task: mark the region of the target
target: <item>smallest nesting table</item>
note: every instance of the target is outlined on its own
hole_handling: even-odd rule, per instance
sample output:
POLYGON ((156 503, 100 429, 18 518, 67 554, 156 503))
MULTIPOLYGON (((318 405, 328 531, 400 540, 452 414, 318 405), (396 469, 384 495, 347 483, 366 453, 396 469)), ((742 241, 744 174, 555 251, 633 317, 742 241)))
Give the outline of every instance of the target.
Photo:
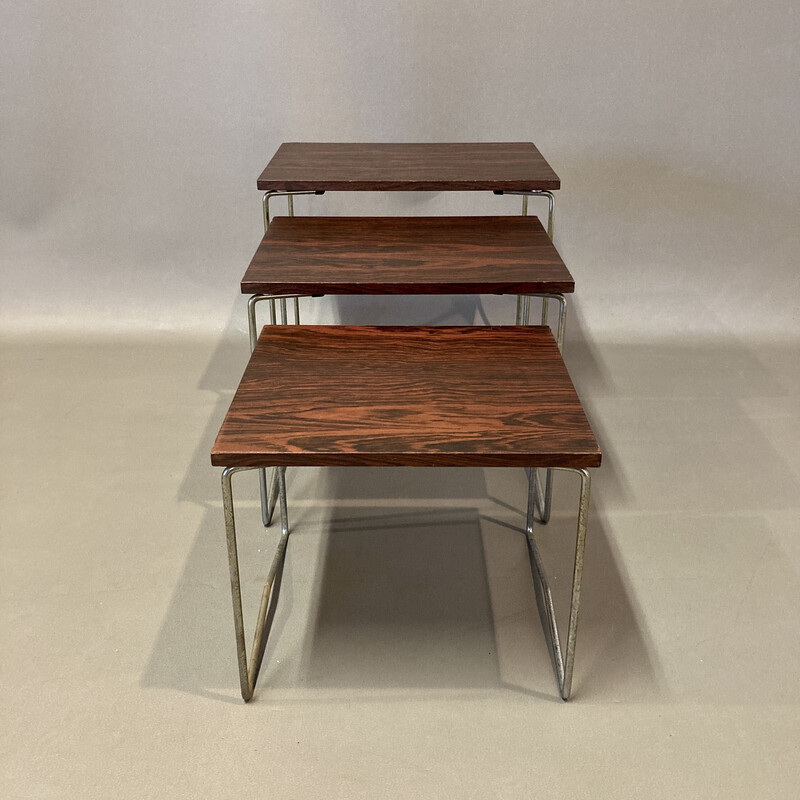
POLYGON ((272 589, 281 573, 289 534, 284 485, 285 466, 422 466, 529 467, 526 535, 537 600, 561 695, 566 701, 571 688, 590 486, 589 468, 600 466, 601 454, 550 329, 540 326, 478 327, 374 327, 301 325, 264 327, 212 449, 211 464, 223 467, 222 485, 241 689, 245 701, 252 697, 265 645, 265 623, 273 600, 272 589), (277 466, 281 490, 281 538, 263 591, 249 663, 245 647, 231 478, 236 471, 277 466), (581 486, 571 604, 566 648, 562 650, 551 595, 533 534, 534 505, 541 500, 534 467, 570 470, 580 474, 581 486))

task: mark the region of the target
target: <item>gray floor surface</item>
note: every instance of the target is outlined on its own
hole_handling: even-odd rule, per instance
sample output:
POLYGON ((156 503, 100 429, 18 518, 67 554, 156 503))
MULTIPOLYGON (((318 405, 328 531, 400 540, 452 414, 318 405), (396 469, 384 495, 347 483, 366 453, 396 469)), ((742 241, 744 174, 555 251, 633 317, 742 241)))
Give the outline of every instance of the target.
MULTIPOLYGON (((567 342, 566 360, 605 454, 594 481, 572 701, 560 702, 541 633, 524 542, 525 479, 522 470, 298 469, 288 471, 292 536, 271 637, 255 698, 246 707, 239 698, 219 478, 207 454, 247 358, 244 338, 195 340, 162 334, 151 338, 6 340, 2 343, 0 641, 0 796, 4 798, 800 798, 800 535, 800 360, 797 348, 740 341, 605 343, 567 342)), ((256 480, 253 473, 235 476, 246 616, 251 626, 277 530, 259 526, 256 480)), ((578 481, 558 475, 553 520, 540 534, 560 611, 568 599, 578 481)))

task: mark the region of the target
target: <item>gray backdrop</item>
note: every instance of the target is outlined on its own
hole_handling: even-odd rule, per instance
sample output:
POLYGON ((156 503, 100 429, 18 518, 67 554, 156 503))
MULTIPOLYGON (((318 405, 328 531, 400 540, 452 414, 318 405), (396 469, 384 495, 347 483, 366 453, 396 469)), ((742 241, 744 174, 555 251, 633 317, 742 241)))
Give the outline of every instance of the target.
MULTIPOLYGON (((255 179, 280 141, 534 141, 562 178, 555 241, 576 278, 578 290, 571 325, 594 338, 673 335, 797 336, 800 94, 798 90, 800 7, 796 2, 639 3, 520 0, 369 2, 212 2, 7 0, 0 6, 2 170, 2 324, 4 331, 173 329, 199 333, 244 328, 244 307, 237 284, 262 231, 255 179)), ((300 213, 517 213, 518 199, 465 195, 336 195, 297 203, 300 213)), ((408 300, 405 306, 325 299, 310 306, 305 319, 365 321, 396 315, 412 320, 442 319, 441 300, 408 300)), ((511 321, 511 302, 489 298, 484 308, 492 322, 511 321)), ((454 300, 444 320, 475 316, 474 304, 454 300)))

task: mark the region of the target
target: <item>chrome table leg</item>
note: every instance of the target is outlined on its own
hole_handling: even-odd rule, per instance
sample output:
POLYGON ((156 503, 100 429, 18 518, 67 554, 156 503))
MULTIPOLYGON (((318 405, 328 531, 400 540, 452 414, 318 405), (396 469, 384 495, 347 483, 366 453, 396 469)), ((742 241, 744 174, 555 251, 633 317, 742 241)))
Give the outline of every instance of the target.
MULTIPOLYGON (((518 298, 518 324, 528 325, 529 321, 528 310, 531 297, 539 297, 543 300, 543 315, 542 324, 547 325, 546 311, 544 303, 551 298, 559 303, 559 309, 558 321, 556 333, 556 340, 559 351, 563 353, 567 308, 566 297, 562 294, 537 294, 518 298), (527 306, 520 306, 520 302, 524 298, 527 302, 527 306)), ((549 521, 551 504, 553 479, 552 469, 546 468, 545 486, 543 491, 537 474, 534 480, 535 496, 535 502, 540 522, 545 524, 549 521)), ((526 473, 537 473, 537 468, 529 468, 526 473)))
MULTIPOLYGON (((547 325, 549 313, 549 299, 554 298, 558 300, 560 305, 556 340, 560 351, 563 350, 564 335, 566 320, 566 301, 563 295, 538 294, 538 295, 517 296, 516 319, 516 324, 528 325, 530 317, 530 305, 531 297, 536 296, 542 299, 541 314, 541 325, 547 325)), ((500 194, 520 195, 522 199, 522 216, 528 216, 528 198, 534 196, 548 197, 547 233, 549 238, 553 240, 555 198, 552 192, 545 190, 531 190, 527 191, 500 191, 495 193, 500 194)), ((540 516, 540 521, 546 524, 549 519, 552 490, 552 471, 547 468, 546 473, 544 493, 542 492, 538 477, 534 477, 536 489, 536 503, 540 516)), ((526 470, 529 476, 536 473, 535 469, 526 470)))
POLYGON ((228 555, 241 694, 246 703, 253 695, 265 647, 268 633, 267 618, 270 607, 278 598, 273 588, 279 586, 284 564, 289 531, 284 482, 285 467, 278 468, 277 474, 281 488, 281 535, 262 594, 249 661, 247 657, 243 616, 231 478, 235 472, 253 469, 253 467, 229 467, 222 471, 222 490, 228 555))
POLYGON ((540 616, 553 663, 560 694, 563 700, 568 700, 571 692, 582 575, 591 480, 589 472, 582 468, 552 468, 577 473, 581 478, 581 491, 579 507, 569 621, 565 655, 560 640, 552 597, 543 563, 534 536, 534 517, 536 470, 530 469, 526 526, 526 536, 532 573, 540 616))
MULTIPOLYGON (((525 191, 496 191, 495 194, 501 194, 518 195, 522 196, 522 216, 528 216, 528 198, 532 196, 540 196, 547 197, 548 202, 547 232, 549 239, 553 240, 554 218, 555 198, 551 191, 544 190, 529 190, 525 191)), ((548 310, 547 306, 548 302, 545 296, 542 301, 542 324, 546 324, 548 310)), ((524 315, 527 320, 530 308, 530 296, 526 296, 524 303, 525 307, 524 311, 524 315)), ((523 316, 523 312, 520 307, 521 298, 518 297, 517 320, 517 324, 520 324, 520 320, 523 316)))
POLYGON ((323 194, 325 192, 317 191, 277 192, 276 191, 271 191, 265 193, 262 199, 262 208, 265 234, 267 232, 271 220, 270 213, 270 202, 272 198, 279 197, 287 197, 288 212, 289 216, 294 216, 294 204, 293 202, 294 196, 323 194))

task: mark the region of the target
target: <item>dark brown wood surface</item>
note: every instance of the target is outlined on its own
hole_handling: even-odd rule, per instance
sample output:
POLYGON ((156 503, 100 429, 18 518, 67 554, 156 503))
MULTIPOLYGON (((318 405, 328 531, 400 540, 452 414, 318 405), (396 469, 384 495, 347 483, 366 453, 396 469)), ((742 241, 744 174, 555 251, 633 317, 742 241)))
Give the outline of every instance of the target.
POLYGON ((600 466, 601 453, 548 327, 381 327, 277 325, 264 328, 213 447, 210 461, 217 466, 323 465, 490 466, 600 466))
POLYGON ((243 294, 465 294, 488 293, 509 294, 574 292, 574 281, 537 217, 353 217, 278 217, 273 220, 240 284, 243 294))
POLYGON ((304 143, 292 142, 282 144, 258 179, 258 189, 269 191, 307 191, 311 190, 356 191, 532 190, 539 189, 560 189, 560 180, 533 143, 412 143, 402 144, 380 143, 304 143))

